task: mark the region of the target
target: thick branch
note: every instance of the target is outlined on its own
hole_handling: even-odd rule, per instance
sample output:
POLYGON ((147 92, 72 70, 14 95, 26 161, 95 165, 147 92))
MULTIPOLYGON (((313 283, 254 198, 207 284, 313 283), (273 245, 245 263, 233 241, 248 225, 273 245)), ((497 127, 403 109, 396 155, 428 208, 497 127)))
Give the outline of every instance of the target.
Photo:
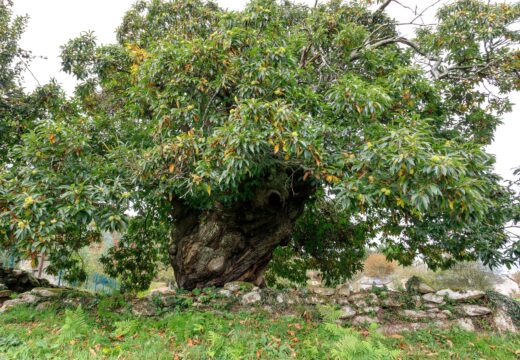
POLYGON ((411 40, 407 39, 403 37, 393 37, 391 38, 386 38, 378 41, 374 43, 369 44, 362 48, 357 49, 352 53, 350 57, 350 61, 356 60, 360 57, 362 50, 373 50, 386 45, 391 44, 395 44, 400 43, 406 45, 410 47, 419 54, 433 61, 439 60, 430 56, 420 49, 419 45, 411 40))
POLYGON ((374 13, 374 14, 378 14, 384 11, 389 4, 390 6, 390 3, 394 0, 388 0, 384 2, 374 13))

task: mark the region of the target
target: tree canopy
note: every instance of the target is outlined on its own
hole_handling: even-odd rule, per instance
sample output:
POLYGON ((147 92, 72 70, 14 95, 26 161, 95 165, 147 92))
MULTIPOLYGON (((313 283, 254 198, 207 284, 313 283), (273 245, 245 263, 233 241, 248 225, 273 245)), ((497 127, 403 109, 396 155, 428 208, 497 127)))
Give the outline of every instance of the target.
MULTIPOLYGON (((377 241, 388 257, 407 265, 420 256, 432 267, 447 267, 458 261, 479 259, 489 266, 519 264, 520 246, 508 236, 504 224, 518 220, 518 195, 493 172, 494 158, 485 151, 503 114, 512 109, 507 94, 520 88, 520 34, 513 28, 520 18, 520 4, 493 4, 477 0, 458 0, 439 7, 434 24, 400 23, 386 15, 387 2, 330 0, 311 7, 286 1, 252 0, 243 11, 226 11, 211 2, 197 0, 151 1, 138 1, 126 14, 117 32, 117 44, 97 46, 95 35, 87 31, 62 47, 62 68, 80 81, 73 97, 56 96, 22 136, 20 144, 8 143, 9 156, 0 169, 0 245, 28 258, 48 252, 55 267, 71 269, 70 276, 77 275, 80 263, 71 254, 98 238, 99 230, 127 231, 120 248, 114 250, 107 266, 122 274, 153 273, 153 269, 136 268, 131 253, 156 262, 164 251, 149 250, 168 247, 176 274, 202 272, 214 274, 183 282, 186 288, 219 283, 214 277, 247 279, 266 268, 275 248, 285 245, 294 254, 335 277, 339 269, 356 271, 364 246, 377 241), (259 257, 258 264, 240 263, 248 250, 259 257), (403 26, 417 25, 413 38, 401 34, 403 26), (261 229, 272 238, 264 248, 261 229), (266 220, 250 226, 252 218, 266 220), (331 258, 338 267, 329 270, 331 258), (228 271, 231 263, 243 264, 228 271)), ((23 27, 2 20, 15 42, 23 27)), ((1 77, 14 75, 3 67, 1 77)))

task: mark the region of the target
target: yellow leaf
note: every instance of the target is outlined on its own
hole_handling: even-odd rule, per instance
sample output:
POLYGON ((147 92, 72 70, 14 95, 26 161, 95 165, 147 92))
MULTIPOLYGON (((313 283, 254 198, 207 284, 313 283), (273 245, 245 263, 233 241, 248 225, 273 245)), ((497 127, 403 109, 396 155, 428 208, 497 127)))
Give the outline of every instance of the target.
POLYGON ((174 172, 175 166, 174 164, 170 164, 169 167, 169 172, 172 173, 174 172))
POLYGON ((274 152, 276 155, 279 151, 280 146, 279 144, 275 144, 274 148, 274 152))
POLYGON ((325 175, 325 180, 330 183, 336 183, 340 181, 340 180, 337 176, 333 175, 325 175))
POLYGON ((139 65, 137 64, 132 64, 131 67, 130 71, 133 76, 135 76, 139 70, 139 65))
POLYGON ((212 196, 211 195, 211 185, 208 185, 207 188, 208 195, 212 196))
POLYGON ((202 178, 201 176, 195 174, 191 174, 192 177, 194 182, 197 184, 199 184, 201 182, 202 178))
POLYGON ((48 138, 52 145, 53 144, 55 143, 55 136, 54 134, 50 134, 48 137, 48 138))

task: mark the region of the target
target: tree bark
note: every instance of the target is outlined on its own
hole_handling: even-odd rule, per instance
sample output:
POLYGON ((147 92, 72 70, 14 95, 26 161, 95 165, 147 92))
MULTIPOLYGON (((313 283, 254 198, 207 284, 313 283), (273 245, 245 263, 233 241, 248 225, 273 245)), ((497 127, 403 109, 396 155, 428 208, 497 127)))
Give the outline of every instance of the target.
POLYGON ((174 225, 172 231, 172 243, 169 253, 177 284, 180 288, 189 289, 223 285, 231 281, 246 281, 255 283, 259 286, 263 285, 263 274, 277 246, 286 244, 290 238, 294 223, 303 211, 305 202, 315 190, 312 185, 302 184, 287 194, 273 188, 259 189, 250 201, 238 203, 228 208, 219 207, 206 211, 197 211, 189 208, 180 201, 174 201, 173 212, 174 225))

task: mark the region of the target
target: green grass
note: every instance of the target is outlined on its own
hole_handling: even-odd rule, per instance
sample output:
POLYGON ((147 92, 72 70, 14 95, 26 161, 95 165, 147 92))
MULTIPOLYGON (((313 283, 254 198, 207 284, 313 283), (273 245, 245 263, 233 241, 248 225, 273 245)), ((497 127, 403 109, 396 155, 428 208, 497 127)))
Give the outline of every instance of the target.
POLYGON ((419 331, 407 333, 404 338, 386 338, 385 343, 389 346, 400 346, 403 350, 403 359, 423 359, 427 358, 434 359, 520 359, 520 336, 516 335, 506 335, 500 336, 496 334, 485 334, 469 332, 455 328, 453 329, 444 331, 436 329, 419 331))
POLYGON ((138 318, 127 312, 120 313, 112 312, 107 315, 111 299, 106 298, 103 310, 49 308, 40 312, 28 307, 19 307, 0 315, 0 359, 224 359, 358 359, 369 358, 367 354, 372 354, 374 359, 402 358, 407 359, 517 359, 520 346, 520 336, 494 336, 470 333, 458 330, 444 331, 417 331, 401 337, 384 337, 373 332, 360 332, 339 327, 332 322, 331 314, 321 313, 330 322, 308 322, 302 317, 280 315, 275 317, 265 313, 240 312, 236 313, 222 312, 178 311, 167 313, 157 318, 138 318))

